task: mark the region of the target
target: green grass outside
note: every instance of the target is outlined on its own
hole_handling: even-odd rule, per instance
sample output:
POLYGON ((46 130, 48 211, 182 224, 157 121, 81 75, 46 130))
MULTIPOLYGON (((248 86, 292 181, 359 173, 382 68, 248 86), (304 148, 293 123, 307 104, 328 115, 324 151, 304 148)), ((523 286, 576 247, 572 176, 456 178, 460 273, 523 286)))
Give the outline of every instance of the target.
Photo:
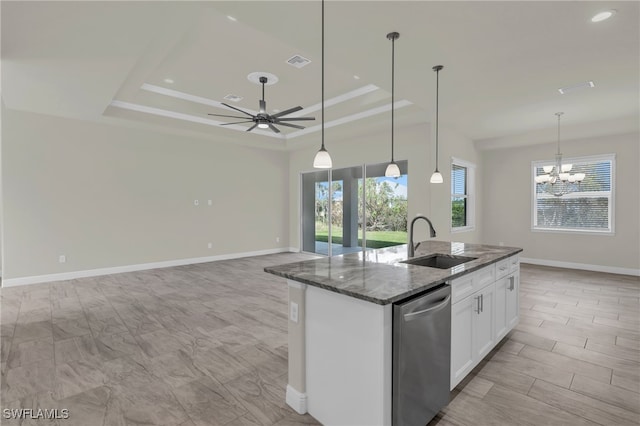
MULTIPOLYGON (((382 248, 402 244, 406 244, 408 240, 406 231, 366 231, 366 246, 369 248, 382 248)), ((317 224, 316 229, 316 241, 328 242, 328 229, 321 224, 317 224)), ((332 242, 335 244, 342 244, 343 240, 342 235, 342 229, 334 226, 332 229, 332 242)), ((362 231, 359 231, 358 245, 362 245, 362 231)))

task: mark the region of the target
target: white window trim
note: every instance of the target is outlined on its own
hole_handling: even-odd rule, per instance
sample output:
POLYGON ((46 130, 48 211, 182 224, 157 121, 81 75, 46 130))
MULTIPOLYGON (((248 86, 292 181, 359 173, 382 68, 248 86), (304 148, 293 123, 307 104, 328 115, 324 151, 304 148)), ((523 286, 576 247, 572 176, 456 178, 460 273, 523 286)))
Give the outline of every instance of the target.
POLYGON ((454 194, 450 193, 449 210, 450 232, 452 233, 458 233, 467 232, 475 230, 475 216, 476 178, 476 165, 468 161, 455 157, 451 157, 451 164, 450 175, 454 164, 463 167, 467 168, 467 225, 462 227, 453 227, 451 220, 451 199, 454 194))
MULTIPOLYGON (((597 230, 562 228, 546 228, 536 225, 536 219, 537 215, 536 208, 536 185, 535 178, 536 168, 544 165, 555 164, 555 160, 535 160, 531 162, 531 182, 532 186, 531 199, 531 231, 545 233, 574 234, 615 236, 615 204, 616 181, 615 177, 616 171, 616 154, 603 154, 601 155, 583 156, 579 157, 563 158, 563 162, 571 163, 575 163, 597 161, 611 161, 611 191, 609 207, 609 228, 605 230, 597 230)), ((594 197, 599 195, 602 196, 603 192, 594 192, 594 197)), ((578 197, 573 194, 567 194, 566 197, 578 197)))

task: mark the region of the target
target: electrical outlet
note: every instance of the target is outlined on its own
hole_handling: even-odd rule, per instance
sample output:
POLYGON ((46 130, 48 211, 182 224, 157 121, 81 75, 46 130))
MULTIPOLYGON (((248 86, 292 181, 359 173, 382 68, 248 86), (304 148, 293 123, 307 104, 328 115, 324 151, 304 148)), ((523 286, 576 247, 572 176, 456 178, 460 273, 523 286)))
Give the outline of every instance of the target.
POLYGON ((194 200, 194 206, 199 206, 199 200, 195 199, 197 200, 194 200))
POLYGON ((294 302, 291 302, 290 305, 290 320, 295 323, 298 323, 298 304, 294 302))
POLYGON ((208 249, 211 249, 212 248, 212 244, 210 241, 208 244, 208 249))
POLYGON ((208 200, 208 206, 212 206, 213 204, 212 200, 208 200))
POLYGON ((60 255, 59 258, 59 263, 66 263, 66 255, 60 255))
POLYGON ((280 241, 280 237, 276 237, 276 243, 279 243, 280 241))

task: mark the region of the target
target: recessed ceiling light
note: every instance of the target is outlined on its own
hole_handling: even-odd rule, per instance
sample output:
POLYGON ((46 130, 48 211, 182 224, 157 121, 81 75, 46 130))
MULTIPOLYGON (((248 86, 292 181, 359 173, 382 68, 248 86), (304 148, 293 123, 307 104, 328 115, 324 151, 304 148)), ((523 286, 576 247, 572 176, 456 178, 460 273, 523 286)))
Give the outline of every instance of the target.
POLYGON ((593 16, 591 19, 592 22, 600 22, 605 20, 613 16, 616 12, 617 11, 613 9, 605 11, 601 12, 600 12, 593 16))
POLYGON ((170 78, 165 78, 163 81, 168 84, 173 84, 174 82, 174 80, 170 78))
POLYGON ((583 89, 596 87, 593 81, 585 81, 587 82, 583 82, 576 84, 572 85, 563 87, 558 89, 559 93, 562 94, 566 94, 570 92, 572 92, 583 89))
POLYGON ((234 17, 229 15, 227 15, 227 18, 231 21, 235 22, 238 20, 234 17))
POLYGON ((358 75, 354 75, 353 78, 357 80, 361 79, 360 78, 358 75))

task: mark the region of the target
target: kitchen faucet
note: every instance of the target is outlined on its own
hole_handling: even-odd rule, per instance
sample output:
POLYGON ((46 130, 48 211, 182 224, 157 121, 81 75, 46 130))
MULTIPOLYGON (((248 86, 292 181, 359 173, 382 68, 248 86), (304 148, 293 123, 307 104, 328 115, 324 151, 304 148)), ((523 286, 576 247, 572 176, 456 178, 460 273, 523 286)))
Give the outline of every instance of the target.
POLYGON ((425 216, 421 215, 418 215, 411 221, 409 234, 410 236, 408 248, 408 257, 413 257, 415 254, 415 249, 417 249, 421 242, 418 242, 414 247, 413 236, 413 231, 415 222, 419 219, 423 219, 429 224, 430 230, 430 238, 436 238, 436 232, 433 226, 431 221, 425 216))

